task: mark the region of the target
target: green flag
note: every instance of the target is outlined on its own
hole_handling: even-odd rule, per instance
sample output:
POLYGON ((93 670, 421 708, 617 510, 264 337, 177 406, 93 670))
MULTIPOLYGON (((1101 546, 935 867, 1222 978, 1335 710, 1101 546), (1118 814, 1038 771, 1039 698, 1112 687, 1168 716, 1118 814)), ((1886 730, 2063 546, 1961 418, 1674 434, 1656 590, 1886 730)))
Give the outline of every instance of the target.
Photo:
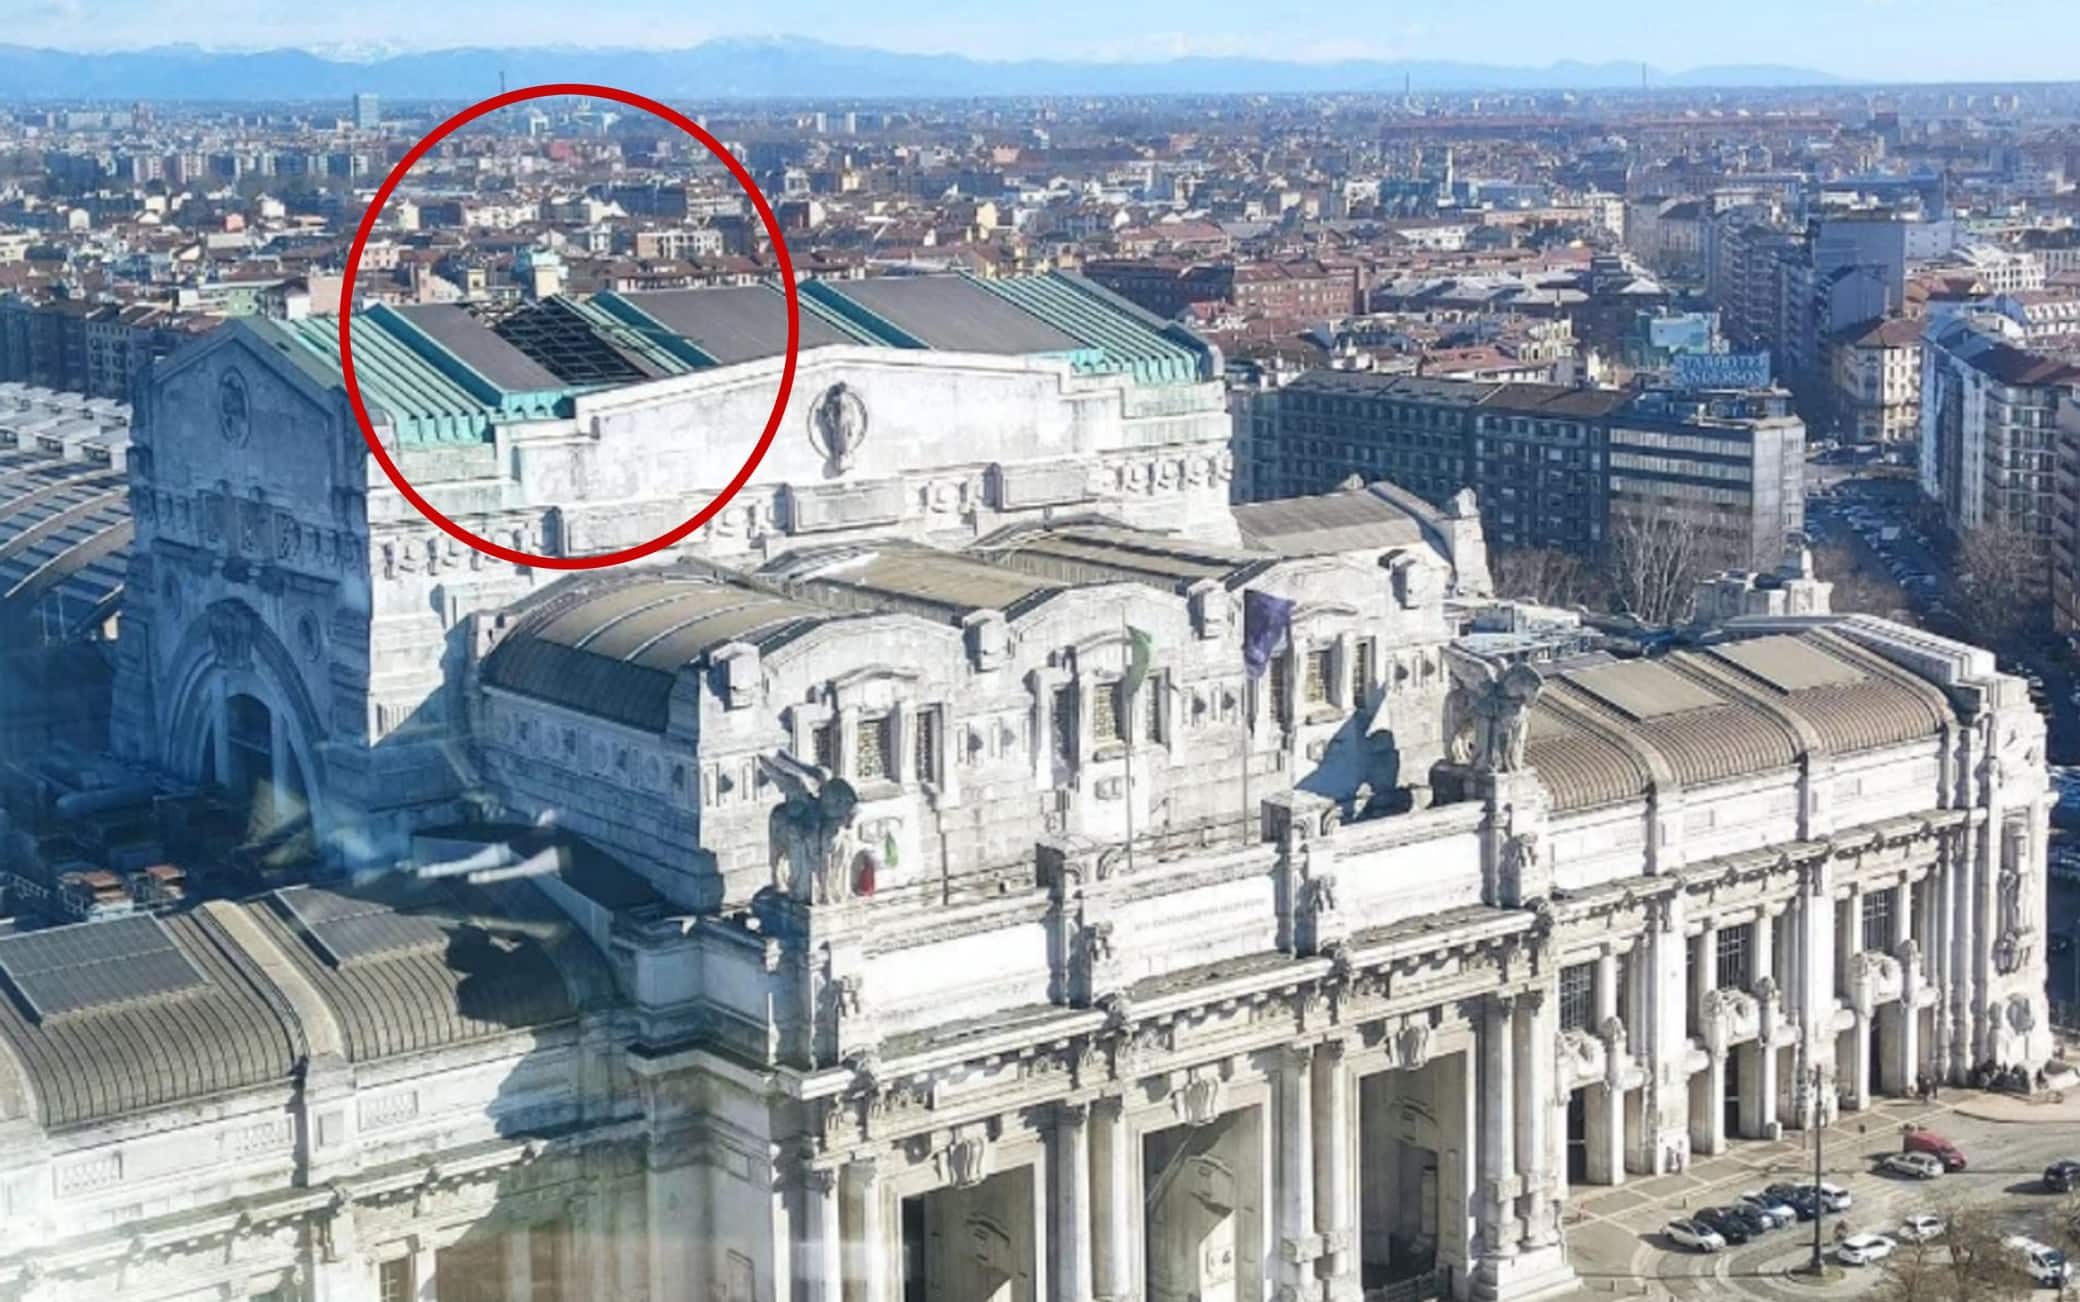
POLYGON ((1125 700, 1131 702, 1148 675, 1151 660, 1152 644, 1151 635, 1143 629, 1129 625, 1127 631, 1129 642, 1129 662, 1123 682, 1125 700))

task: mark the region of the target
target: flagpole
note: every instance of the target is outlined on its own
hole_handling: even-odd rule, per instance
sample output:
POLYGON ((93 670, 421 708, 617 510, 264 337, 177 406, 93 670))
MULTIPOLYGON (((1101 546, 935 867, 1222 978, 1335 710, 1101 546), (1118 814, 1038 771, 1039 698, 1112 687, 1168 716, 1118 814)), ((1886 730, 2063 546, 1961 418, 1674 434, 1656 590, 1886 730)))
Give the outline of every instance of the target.
POLYGON ((1245 740, 1241 786, 1243 809, 1243 842, 1245 846, 1254 844, 1255 838, 1252 831, 1252 808, 1250 802, 1250 771, 1253 752, 1256 690, 1256 682, 1246 675, 1243 707, 1245 715, 1245 740))
POLYGON ((1124 701, 1126 746, 1125 764, 1126 800, 1126 870, 1131 874, 1134 869, 1134 803, 1135 799, 1133 765, 1134 744, 1137 721, 1137 697, 1142 684, 1133 680, 1133 631, 1127 620, 1126 611, 1122 607, 1121 614, 1122 628, 1127 637, 1129 660, 1128 674, 1123 679, 1129 687, 1124 701))

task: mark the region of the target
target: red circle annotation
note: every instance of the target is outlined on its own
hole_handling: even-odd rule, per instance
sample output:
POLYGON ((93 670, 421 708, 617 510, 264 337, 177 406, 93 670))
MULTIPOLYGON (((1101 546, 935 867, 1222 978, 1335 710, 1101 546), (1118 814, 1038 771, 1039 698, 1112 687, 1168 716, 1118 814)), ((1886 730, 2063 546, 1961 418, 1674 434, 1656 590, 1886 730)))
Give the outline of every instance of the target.
POLYGON ((352 412, 372 456, 405 499, 442 531, 482 553, 513 564, 555 570, 602 569, 647 557, 681 541, 712 519, 748 482, 773 442, 791 394, 799 352, 799 299, 791 259, 774 212, 746 169, 710 133, 682 113, 640 94, 614 87, 582 83, 548 83, 508 91, 469 106, 438 125, 403 155, 376 191, 353 237, 342 279, 339 324, 339 348, 345 389, 352 412), (784 291, 787 331, 784 361, 773 406, 760 435, 740 470, 718 494, 690 518, 650 540, 614 551, 584 556, 547 556, 509 548, 467 530, 435 507, 407 481, 376 432, 360 389, 352 356, 351 327, 354 286, 359 264, 377 219, 410 168, 457 129, 500 109, 541 97, 583 96, 613 101, 660 117, 698 141, 720 160, 748 195, 771 241, 784 291))

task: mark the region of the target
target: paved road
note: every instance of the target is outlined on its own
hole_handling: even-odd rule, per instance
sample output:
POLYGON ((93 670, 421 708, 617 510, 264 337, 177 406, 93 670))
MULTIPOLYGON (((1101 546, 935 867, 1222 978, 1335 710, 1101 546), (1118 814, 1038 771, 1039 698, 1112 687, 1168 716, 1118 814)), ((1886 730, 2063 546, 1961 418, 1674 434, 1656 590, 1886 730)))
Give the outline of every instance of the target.
MULTIPOLYGON (((1799 1298, 1856 1296, 1870 1287, 1878 1272, 1851 1268, 1836 1282, 1820 1285, 1785 1278, 1786 1272, 1810 1260, 1812 1224, 1803 1222, 1718 1254, 1699 1254, 1673 1246, 1659 1231, 1668 1220, 1779 1181, 1797 1183, 1811 1180, 1811 1156, 1794 1131, 1783 1142, 1736 1141, 1727 1154, 1698 1161, 1681 1175, 1633 1179, 1618 1188, 1580 1186, 1569 1200, 1567 1238, 1582 1284, 1579 1299, 1636 1297, 1702 1299, 1733 1295, 1789 1302, 1799 1298)), ((1908 1100, 1885 1100, 1829 1129, 1824 1150, 1826 1178, 1849 1189, 1855 1201, 1846 1218, 1856 1230, 1893 1231, 1905 1214, 1959 1204, 1993 1206, 2006 1230, 2044 1236, 2065 1199, 2041 1191, 2041 1170, 2053 1158, 2080 1155, 2080 1124, 2067 1115, 2045 1113, 2043 1120, 1993 1121, 1955 1111, 1976 1097, 1956 1090, 1935 1106, 1908 1100), (1898 1150, 1900 1124, 1910 1121, 1936 1129, 1966 1150, 1971 1169, 1930 1182, 1896 1179, 1870 1170, 1878 1155, 1898 1150)), ((1831 1264, 1835 1216, 1825 1218, 1823 1238, 1831 1264)))

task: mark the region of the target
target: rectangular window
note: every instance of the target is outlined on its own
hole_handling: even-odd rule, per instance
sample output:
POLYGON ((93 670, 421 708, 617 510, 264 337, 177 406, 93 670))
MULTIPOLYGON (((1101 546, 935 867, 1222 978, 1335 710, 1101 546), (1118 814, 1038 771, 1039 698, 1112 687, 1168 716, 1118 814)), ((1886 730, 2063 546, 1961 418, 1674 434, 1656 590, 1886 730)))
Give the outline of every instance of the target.
POLYGON ((1362 639, 1355 644, 1349 700, 1353 706, 1361 705, 1368 699, 1374 680, 1375 643, 1370 639, 1362 639))
POLYGON ((1559 1002, 1560 1026, 1562 1030, 1587 1030, 1593 1028, 1595 1015, 1595 980, 1597 963, 1593 961, 1563 967, 1559 981, 1559 1002))
POLYGON ((1162 707, 1166 679, 1152 675, 1145 680, 1140 690, 1144 735, 1147 741, 1160 744, 1165 740, 1163 732, 1162 707))
POLYGON ((1054 749, 1057 760, 1066 764, 1074 764, 1078 756, 1076 727, 1077 723, 1075 694, 1072 688, 1065 686, 1055 689, 1052 705, 1052 728, 1054 749))
POLYGON ((862 781, 884 779, 891 776, 889 762, 893 747, 894 717, 891 713, 861 718, 858 727, 856 777, 862 781))
POLYGON ((1102 746, 1125 740, 1120 707, 1124 686, 1120 681, 1097 684, 1093 696, 1092 722, 1094 745, 1102 746))
POLYGON ((1333 661, 1333 648, 1318 648, 1308 652, 1305 661, 1305 676, 1303 698, 1309 705, 1328 703, 1329 699, 1329 686, 1333 661))
POLYGON ((913 733, 914 741, 914 771, 917 782, 938 783, 940 779, 938 764, 939 754, 938 714, 933 710, 920 710, 914 717, 913 733))
POLYGON ((811 735, 812 763, 826 769, 836 769, 836 724, 828 721, 812 728, 811 735))
POLYGON ((1868 893, 1863 897, 1861 925, 1862 950, 1879 953, 1890 953, 1892 946, 1895 891, 1890 889, 1868 893))
POLYGON ((382 1261, 378 1267, 378 1302, 412 1302, 414 1294, 413 1261, 408 1256, 382 1261))
POLYGON ((1751 983, 1749 964, 1750 948, 1750 932, 1747 925, 1723 928, 1717 934, 1716 975, 1718 988, 1728 990, 1746 990, 1751 983))
POLYGON ((1288 652, 1275 658, 1270 667, 1268 677, 1270 685, 1272 719, 1281 724, 1291 723, 1288 677, 1291 670, 1291 656, 1288 652))

